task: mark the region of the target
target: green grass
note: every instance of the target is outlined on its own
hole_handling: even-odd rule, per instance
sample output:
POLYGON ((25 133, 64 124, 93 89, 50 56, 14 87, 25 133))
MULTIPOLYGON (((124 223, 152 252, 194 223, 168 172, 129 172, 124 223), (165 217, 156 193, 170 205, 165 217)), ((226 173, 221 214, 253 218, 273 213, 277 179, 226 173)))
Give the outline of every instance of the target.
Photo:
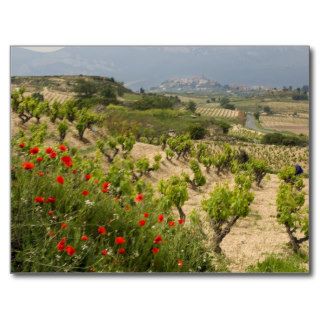
POLYGON ((308 272, 306 268, 303 264, 307 262, 307 258, 303 256, 299 255, 293 255, 283 258, 279 256, 275 255, 269 255, 265 260, 254 265, 249 266, 246 271, 248 272, 267 273, 303 273, 308 272))

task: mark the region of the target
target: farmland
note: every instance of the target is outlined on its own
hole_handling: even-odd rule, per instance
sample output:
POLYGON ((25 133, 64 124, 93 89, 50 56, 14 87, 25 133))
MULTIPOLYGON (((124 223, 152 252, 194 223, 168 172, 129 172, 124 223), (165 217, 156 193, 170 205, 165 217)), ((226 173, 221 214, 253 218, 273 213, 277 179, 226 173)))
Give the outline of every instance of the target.
MULTIPOLYGON (((296 262, 296 272, 308 272, 308 199, 309 151, 307 146, 263 144, 264 133, 244 128, 238 117, 246 110, 238 108, 233 110, 223 108, 217 103, 199 103, 194 113, 189 108, 188 100, 181 98, 125 92, 120 83, 107 80, 85 78, 98 88, 85 97, 72 89, 67 83, 74 83, 75 79, 60 77, 61 91, 47 79, 37 79, 37 87, 31 78, 13 83, 12 104, 12 271, 107 272, 242 272, 258 269, 258 264, 273 258, 296 262), (291 216, 292 211, 287 211, 286 201, 293 203, 295 215, 291 216), (294 166, 298 162, 304 172, 297 175, 294 166), (24 83, 27 91, 14 91, 24 83), (112 98, 112 102, 101 106, 101 101, 112 98), (108 98, 101 83, 107 83, 108 98), (44 96, 37 101, 37 92, 44 96), (288 232, 296 239, 291 241, 288 232)), ((264 117, 278 117, 260 115, 260 125, 270 127, 275 119, 268 123, 264 117)), ((278 113, 284 115, 286 108, 279 109, 278 113)), ((307 110, 302 107, 299 112, 307 114, 307 110)), ((229 100, 236 105, 236 99, 229 100)))

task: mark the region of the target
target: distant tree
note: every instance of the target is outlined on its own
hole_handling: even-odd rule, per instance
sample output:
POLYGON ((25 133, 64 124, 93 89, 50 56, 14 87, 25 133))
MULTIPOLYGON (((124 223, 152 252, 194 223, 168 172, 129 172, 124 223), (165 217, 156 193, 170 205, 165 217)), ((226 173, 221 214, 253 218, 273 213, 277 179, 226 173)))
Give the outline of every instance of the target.
POLYGON ((100 94, 101 94, 102 99, 101 103, 108 104, 116 102, 117 98, 117 96, 115 90, 109 85, 102 89, 100 94))
POLYGON ((187 110, 191 111, 193 114, 196 110, 197 106, 195 102, 191 100, 190 100, 187 105, 187 110))
POLYGON ((268 106, 264 106, 263 109, 264 112, 268 114, 272 114, 272 109, 268 106))
POLYGON ((258 120, 259 120, 260 114, 259 112, 255 112, 254 115, 255 119, 258 120))
POLYGON ((191 139, 198 140, 203 139, 205 136, 207 132, 206 128, 205 128, 201 125, 194 125, 189 128, 189 132, 191 139))
POLYGON ((41 93, 37 92, 36 92, 32 94, 32 98, 40 102, 44 101, 44 97, 41 93))
POLYGON ((89 98, 93 96, 97 91, 97 89, 95 85, 92 81, 90 81, 83 79, 78 79, 74 87, 74 90, 79 98, 89 98))
POLYGON ((140 91, 139 89, 140 94, 144 94, 145 92, 145 91, 141 86, 140 91))

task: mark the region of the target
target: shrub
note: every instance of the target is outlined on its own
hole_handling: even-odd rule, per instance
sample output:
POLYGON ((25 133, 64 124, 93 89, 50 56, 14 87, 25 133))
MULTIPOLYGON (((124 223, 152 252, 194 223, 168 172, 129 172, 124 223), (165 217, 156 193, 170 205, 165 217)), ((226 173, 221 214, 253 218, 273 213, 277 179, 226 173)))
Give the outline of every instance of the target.
POLYGON ((308 220, 308 214, 303 207, 305 200, 305 194, 300 190, 290 183, 281 182, 278 190, 276 204, 277 202, 277 219, 280 224, 284 225, 288 234, 293 251, 296 253, 299 251, 301 243, 305 242, 309 239, 308 220), (305 234, 303 237, 299 237, 299 233, 305 234))
POLYGON ((204 138, 205 136, 207 131, 203 126, 199 125, 194 125, 196 126, 191 126, 188 131, 189 131, 190 137, 191 139, 195 140, 199 140, 204 138))
POLYGON ((256 159, 251 159, 249 165, 249 169, 253 175, 254 178, 257 186, 260 187, 262 181, 265 176, 269 171, 269 169, 265 161, 256 159))
POLYGON ((242 177, 236 180, 236 187, 232 190, 227 186, 216 186, 208 199, 202 201, 202 209, 208 213, 215 236, 214 241, 214 252, 219 254, 221 253, 221 249, 220 245, 224 238, 230 231, 239 218, 247 216, 249 213, 249 207, 254 198, 253 194, 249 192, 249 187, 251 184, 247 177, 242 177))
POLYGON ((192 181, 188 175, 185 175, 185 178, 187 182, 191 184, 192 188, 196 189, 195 188, 205 185, 206 181, 206 180, 201 171, 201 169, 199 163, 195 160, 194 159, 190 161, 190 167, 193 173, 193 177, 192 181))
POLYGON ((67 133, 68 127, 67 123, 65 121, 61 121, 63 122, 60 122, 58 126, 59 138, 61 142, 65 139, 67 133))
POLYGON ((159 191, 164 196, 162 200, 165 208, 169 209, 173 206, 175 206, 179 213, 180 219, 185 220, 186 216, 182 208, 183 205, 188 199, 187 183, 183 177, 173 176, 167 180, 160 180, 159 185, 159 191))
POLYGON ((214 166, 216 167, 217 173, 218 174, 222 173, 224 171, 230 170, 231 168, 232 162, 234 158, 234 153, 229 144, 225 144, 223 148, 223 152, 222 152, 214 157, 213 160, 214 166))

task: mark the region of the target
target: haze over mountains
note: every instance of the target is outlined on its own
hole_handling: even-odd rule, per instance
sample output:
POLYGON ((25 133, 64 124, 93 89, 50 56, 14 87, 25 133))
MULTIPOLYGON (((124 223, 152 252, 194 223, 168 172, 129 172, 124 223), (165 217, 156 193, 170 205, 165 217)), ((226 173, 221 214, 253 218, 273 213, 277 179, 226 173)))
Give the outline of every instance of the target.
POLYGON ((309 47, 303 46, 230 46, 178 47, 116 46, 73 46, 62 48, 56 51, 42 52, 34 51, 20 47, 11 47, 11 76, 56 75, 98 75, 112 77, 119 81, 123 81, 127 87, 136 90, 142 87, 146 88, 155 87, 168 80, 176 78, 185 78, 197 76, 203 76, 208 79, 216 81, 220 84, 277 87, 288 86, 299 87, 309 84, 309 47))

